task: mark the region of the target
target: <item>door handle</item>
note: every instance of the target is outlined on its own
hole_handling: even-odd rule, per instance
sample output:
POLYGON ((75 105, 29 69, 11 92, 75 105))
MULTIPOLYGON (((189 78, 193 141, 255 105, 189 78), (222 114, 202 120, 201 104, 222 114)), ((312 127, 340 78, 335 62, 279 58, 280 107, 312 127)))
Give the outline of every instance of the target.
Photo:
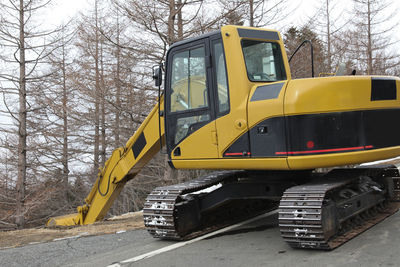
POLYGON ((238 130, 242 130, 246 128, 247 124, 245 120, 243 119, 239 119, 234 122, 235 126, 238 130))
POLYGON ((211 136, 212 144, 217 145, 217 132, 215 131, 211 131, 211 136))

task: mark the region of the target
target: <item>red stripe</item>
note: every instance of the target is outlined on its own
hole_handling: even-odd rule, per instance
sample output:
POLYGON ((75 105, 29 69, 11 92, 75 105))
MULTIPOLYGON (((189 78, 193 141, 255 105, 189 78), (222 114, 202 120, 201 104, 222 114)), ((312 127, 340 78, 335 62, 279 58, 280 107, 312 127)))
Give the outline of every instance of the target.
POLYGON ((302 151, 284 152, 277 152, 274 154, 279 155, 286 155, 303 154, 322 153, 331 152, 349 151, 353 150, 357 150, 368 149, 373 148, 372 144, 367 146, 354 147, 342 148, 331 149, 317 150, 302 151))
POLYGON ((233 153, 225 153, 225 156, 240 156, 249 155, 252 153, 248 152, 246 153, 248 154, 244 154, 241 152, 235 152, 233 153))

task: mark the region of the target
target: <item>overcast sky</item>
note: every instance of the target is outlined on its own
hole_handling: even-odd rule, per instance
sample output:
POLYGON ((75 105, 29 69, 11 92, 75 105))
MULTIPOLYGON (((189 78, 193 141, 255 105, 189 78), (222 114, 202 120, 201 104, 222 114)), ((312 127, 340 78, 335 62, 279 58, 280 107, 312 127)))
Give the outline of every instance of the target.
MULTIPOLYGON (((51 23, 58 24, 62 22, 63 20, 66 21, 81 11, 84 11, 90 8, 94 1, 92 0, 53 0, 51 10, 49 10, 45 16, 47 21, 51 23)), ((285 24, 289 23, 292 24, 301 24, 307 19, 307 15, 310 16, 314 13, 316 8, 323 0, 286 0, 290 3, 289 6, 295 8, 294 13, 287 17, 287 21, 285 24)), ((147 1, 145 0, 136 0, 139 1, 147 1)), ((279 30, 284 30, 282 29, 276 29, 279 30)))
MULTIPOLYGON (((317 10, 326 0, 286 0, 288 5, 288 10, 291 11, 285 20, 274 26, 276 30, 283 31, 292 26, 302 26, 315 14, 317 10)), ((46 20, 49 24, 59 24, 70 19, 72 17, 81 11, 83 12, 93 6, 94 0, 53 0, 51 9, 45 14, 46 20)), ((336 5, 335 9, 338 13, 345 7, 350 11, 351 11, 353 4, 351 0, 337 0, 331 1, 331 5, 336 5)), ((400 0, 391 0, 393 8, 387 11, 392 12, 396 9, 400 9, 400 0)), ((346 13, 341 16, 346 18, 346 13)), ((147 1, 145 0, 136 0, 139 1, 147 1)), ((396 38, 398 38, 396 34, 396 38)))
POLYGON ((90 8, 90 7, 94 0, 52 0, 51 7, 45 15, 48 22, 56 24, 60 24, 64 21, 68 21, 72 17, 81 11, 84 11, 90 8))

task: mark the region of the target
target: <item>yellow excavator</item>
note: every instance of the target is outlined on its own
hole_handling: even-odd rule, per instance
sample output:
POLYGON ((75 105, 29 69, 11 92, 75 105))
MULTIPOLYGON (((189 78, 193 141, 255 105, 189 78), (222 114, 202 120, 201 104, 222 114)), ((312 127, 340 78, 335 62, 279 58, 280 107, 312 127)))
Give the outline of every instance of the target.
MULTIPOLYGON (((176 43, 169 48, 165 62, 164 93, 159 95, 158 103, 123 148, 116 149, 101 170, 91 191, 77 213, 49 219, 48 225, 79 225, 90 224, 103 219, 111 205, 127 181, 135 177, 150 159, 166 145, 170 166, 177 169, 212 169, 217 170, 189 182, 156 188, 147 197, 143 212, 146 229, 156 238, 180 240, 191 238, 269 210, 279 208, 279 225, 282 236, 290 246, 301 248, 332 249, 392 213, 392 200, 399 200, 399 169, 393 165, 374 165, 360 166, 356 164, 390 158, 400 155, 400 125, 395 119, 400 117, 400 78, 385 76, 338 76, 300 79, 292 79, 285 48, 279 31, 236 26, 223 26, 220 30, 176 43), (345 165, 354 167, 336 168, 326 172, 316 172, 317 168, 336 167, 345 165)), ((154 78, 159 89, 163 80, 162 67, 154 69, 154 78)))

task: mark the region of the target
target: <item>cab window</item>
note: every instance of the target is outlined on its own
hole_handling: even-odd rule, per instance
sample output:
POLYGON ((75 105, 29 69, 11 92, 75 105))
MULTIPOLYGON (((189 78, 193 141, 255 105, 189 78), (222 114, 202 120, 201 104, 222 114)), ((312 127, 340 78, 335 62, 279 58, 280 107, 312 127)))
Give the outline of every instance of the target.
POLYGON ((271 82, 283 80, 286 80, 286 75, 283 63, 280 47, 278 43, 252 40, 242 40, 242 46, 248 77, 250 81, 259 82, 271 82))
POLYGON ((214 64, 216 80, 216 86, 218 101, 218 114, 221 115, 225 114, 229 112, 229 95, 227 77, 225 62, 225 59, 223 51, 222 41, 220 40, 213 43, 214 55, 214 64))
POLYGON ((204 47, 200 47, 174 54, 172 65, 171 84, 171 94, 170 111, 173 112, 191 110, 209 106, 208 102, 206 74, 205 51, 204 47))

